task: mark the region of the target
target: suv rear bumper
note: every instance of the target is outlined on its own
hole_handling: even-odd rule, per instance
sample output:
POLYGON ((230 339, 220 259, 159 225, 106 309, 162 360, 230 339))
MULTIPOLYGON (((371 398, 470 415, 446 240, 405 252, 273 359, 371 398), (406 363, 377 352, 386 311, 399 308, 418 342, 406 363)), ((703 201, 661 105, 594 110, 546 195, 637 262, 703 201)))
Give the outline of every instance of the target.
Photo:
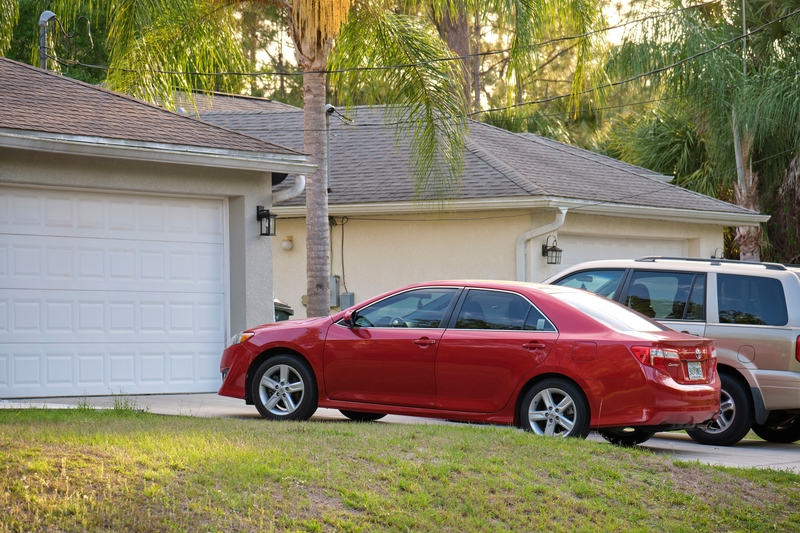
MULTIPOLYGON (((756 386, 752 387, 753 391, 754 403, 757 403, 755 391, 760 389, 763 400, 763 406, 766 411, 796 409, 800 408, 800 372, 760 370, 750 370, 751 374, 756 382, 756 386)), ((758 404, 755 409, 758 410, 758 404)))

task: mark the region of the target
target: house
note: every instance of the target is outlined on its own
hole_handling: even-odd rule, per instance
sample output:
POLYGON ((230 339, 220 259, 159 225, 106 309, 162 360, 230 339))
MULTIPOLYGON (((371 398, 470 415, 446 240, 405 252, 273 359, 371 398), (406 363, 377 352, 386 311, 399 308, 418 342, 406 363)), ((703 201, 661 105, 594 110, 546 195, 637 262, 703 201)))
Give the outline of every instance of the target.
POLYGON ((136 393, 212 392, 220 387, 219 359, 229 336, 253 324, 273 321, 272 250, 269 237, 261 237, 256 206, 272 207, 272 174, 304 174, 313 169, 302 152, 207 124, 104 89, 0 58, 0 398, 136 393))
MULTIPOLYGON (((352 121, 330 120, 330 196, 332 274, 339 277, 340 291, 353 293, 356 302, 407 283, 448 278, 483 278, 540 281, 578 262, 595 259, 633 258, 647 255, 721 257, 724 226, 756 225, 769 217, 667 183, 673 178, 532 134, 515 134, 484 123, 471 121, 460 190, 444 211, 426 211, 427 204, 415 201, 413 181, 408 172, 409 144, 397 141, 380 108, 358 108, 348 112, 352 121), (563 250, 561 264, 548 264, 541 247, 554 245, 563 250)), ((275 210, 280 216, 273 245, 275 295, 297 310, 295 316, 304 316, 303 297, 305 290, 305 207, 302 195, 280 204, 275 210)), ((276 109, 265 101, 262 110, 250 99, 246 110, 237 111, 229 100, 224 109, 202 111, 202 120, 299 150, 303 147, 302 110, 276 109)), ((341 305, 335 288, 331 306, 341 305)))

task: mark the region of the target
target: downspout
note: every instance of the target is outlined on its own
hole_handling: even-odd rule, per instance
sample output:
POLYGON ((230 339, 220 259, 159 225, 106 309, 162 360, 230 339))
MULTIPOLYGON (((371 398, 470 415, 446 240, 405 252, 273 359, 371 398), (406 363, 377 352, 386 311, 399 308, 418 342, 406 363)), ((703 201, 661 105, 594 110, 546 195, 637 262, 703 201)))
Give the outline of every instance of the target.
POLYGON ((564 207, 559 207, 560 213, 556 214, 555 221, 547 225, 538 227, 520 235, 517 240, 516 245, 516 251, 517 281, 526 281, 527 266, 526 263, 526 248, 527 242, 534 238, 556 230, 563 226, 568 208, 564 207))
POLYGON ((295 197, 302 193, 304 191, 306 183, 306 176, 304 175, 297 174, 293 185, 291 188, 282 190, 274 193, 272 201, 273 205, 277 203, 285 201, 295 197))

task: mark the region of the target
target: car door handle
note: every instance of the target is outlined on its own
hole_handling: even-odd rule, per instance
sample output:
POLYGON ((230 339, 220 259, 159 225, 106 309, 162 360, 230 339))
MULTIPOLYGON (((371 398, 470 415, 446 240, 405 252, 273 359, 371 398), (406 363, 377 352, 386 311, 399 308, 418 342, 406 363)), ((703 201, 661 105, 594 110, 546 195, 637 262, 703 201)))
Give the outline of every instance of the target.
POLYGON ((413 340, 414 344, 422 346, 428 346, 433 345, 437 342, 436 341, 431 339, 425 338, 420 338, 422 339, 413 340))
POLYGON ((541 349, 546 348, 546 344, 539 342, 529 342, 523 344, 522 347, 531 350, 541 349))

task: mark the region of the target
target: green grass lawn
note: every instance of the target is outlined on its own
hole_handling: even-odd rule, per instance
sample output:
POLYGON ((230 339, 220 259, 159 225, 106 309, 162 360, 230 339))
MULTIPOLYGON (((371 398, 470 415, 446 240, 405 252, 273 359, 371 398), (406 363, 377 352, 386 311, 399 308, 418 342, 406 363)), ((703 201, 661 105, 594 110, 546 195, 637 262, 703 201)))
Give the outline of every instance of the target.
POLYGON ((640 449, 625 449, 598 442, 542 438, 510 428, 492 426, 371 424, 344 422, 273 423, 262 420, 210 419, 159 416, 126 408, 102 411, 83 408, 71 410, 0 410, 0 532, 9 531, 431 531, 587 531, 800 531, 800 475, 776 471, 727 469, 673 461, 640 449))

